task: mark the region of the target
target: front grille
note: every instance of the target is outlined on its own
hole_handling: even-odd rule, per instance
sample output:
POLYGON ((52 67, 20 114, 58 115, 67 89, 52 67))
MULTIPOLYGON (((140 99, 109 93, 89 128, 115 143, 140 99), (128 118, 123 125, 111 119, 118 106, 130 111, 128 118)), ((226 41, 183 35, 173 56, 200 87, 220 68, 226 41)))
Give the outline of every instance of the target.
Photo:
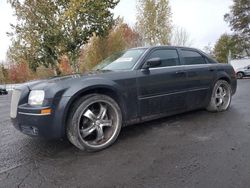
POLYGON ((16 118, 17 114, 17 110, 19 101, 20 100, 21 92, 18 90, 14 90, 12 93, 11 105, 10 116, 12 118, 16 118))

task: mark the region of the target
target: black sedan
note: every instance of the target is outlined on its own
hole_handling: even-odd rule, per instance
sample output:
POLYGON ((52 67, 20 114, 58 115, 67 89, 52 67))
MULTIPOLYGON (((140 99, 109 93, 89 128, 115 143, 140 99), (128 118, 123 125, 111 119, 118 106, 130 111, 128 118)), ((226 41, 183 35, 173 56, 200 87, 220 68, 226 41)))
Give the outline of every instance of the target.
POLYGON ((8 93, 8 91, 4 88, 0 88, 0 95, 7 95, 8 93))
POLYGON ((82 150, 95 151, 103 149, 111 145, 117 138, 120 132, 122 126, 124 126, 197 109, 205 108, 209 111, 214 112, 219 112, 227 110, 229 108, 232 96, 236 91, 237 82, 234 70, 230 65, 220 64, 215 61, 202 52, 192 48, 164 46, 156 46, 158 47, 139 48, 131 49, 123 52, 117 53, 106 59, 96 67, 93 71, 83 74, 79 74, 61 77, 29 83, 22 86, 13 91, 10 116, 15 127, 23 133, 35 137, 43 137, 53 139, 68 138, 71 143, 82 150))

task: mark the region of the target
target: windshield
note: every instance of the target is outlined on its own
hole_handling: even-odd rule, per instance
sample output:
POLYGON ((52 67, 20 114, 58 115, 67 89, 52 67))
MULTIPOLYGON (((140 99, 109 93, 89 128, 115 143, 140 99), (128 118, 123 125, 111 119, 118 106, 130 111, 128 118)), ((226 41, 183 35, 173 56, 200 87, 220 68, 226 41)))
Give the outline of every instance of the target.
POLYGON ((125 51, 116 53, 115 53, 109 57, 104 60, 93 69, 95 70, 131 70, 134 66, 135 64, 141 56, 145 51, 147 49, 133 49, 125 51))

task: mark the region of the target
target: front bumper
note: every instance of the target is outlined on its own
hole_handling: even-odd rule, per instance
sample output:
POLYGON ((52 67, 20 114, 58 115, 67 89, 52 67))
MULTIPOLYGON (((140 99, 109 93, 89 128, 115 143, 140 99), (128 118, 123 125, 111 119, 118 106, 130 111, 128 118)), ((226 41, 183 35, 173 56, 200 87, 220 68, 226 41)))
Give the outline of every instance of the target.
POLYGON ((34 137, 39 137, 49 139, 59 139, 65 137, 64 108, 66 102, 67 102, 68 98, 62 98, 53 100, 50 105, 34 107, 27 104, 29 91, 27 88, 22 89, 18 91, 20 95, 14 93, 12 96, 11 109, 11 120, 15 128, 24 134, 34 137), (42 111, 50 109, 50 113, 41 113, 42 111))
POLYGON ((35 112, 29 113, 20 113, 18 110, 17 114, 18 113, 16 118, 11 118, 11 120, 15 128, 25 134, 30 136, 37 137, 41 137, 50 139, 59 138, 58 131, 54 130, 53 127, 53 117, 50 115, 36 115, 36 113, 35 112))

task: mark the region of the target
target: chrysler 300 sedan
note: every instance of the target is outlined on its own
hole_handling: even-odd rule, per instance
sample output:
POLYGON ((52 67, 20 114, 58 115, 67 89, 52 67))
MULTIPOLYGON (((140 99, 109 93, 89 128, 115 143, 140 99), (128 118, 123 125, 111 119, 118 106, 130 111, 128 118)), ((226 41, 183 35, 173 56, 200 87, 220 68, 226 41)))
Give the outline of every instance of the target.
POLYGON ((132 49, 114 54, 99 64, 94 70, 87 73, 54 78, 27 83, 14 90, 12 96, 10 116, 15 127, 23 133, 35 137, 44 137, 50 139, 56 139, 67 138, 73 145, 82 150, 95 151, 103 149, 115 142, 123 126, 151 120, 162 117, 202 108, 206 109, 211 112, 219 112, 227 110, 230 105, 232 96, 236 91, 237 80, 234 70, 230 65, 220 64, 202 52, 192 48, 164 46, 156 46, 158 47, 138 48, 132 49))

